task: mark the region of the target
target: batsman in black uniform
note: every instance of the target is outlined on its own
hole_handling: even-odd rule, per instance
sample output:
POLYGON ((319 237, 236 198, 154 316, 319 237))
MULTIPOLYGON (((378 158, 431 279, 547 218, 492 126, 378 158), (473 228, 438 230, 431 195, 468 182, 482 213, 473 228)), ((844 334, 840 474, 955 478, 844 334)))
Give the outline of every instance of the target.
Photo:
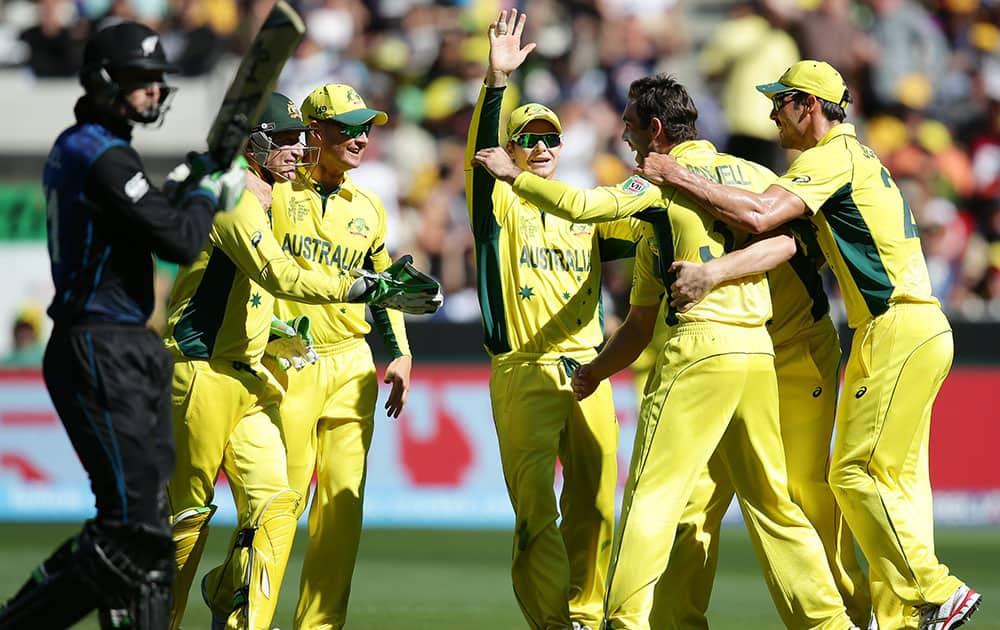
POLYGON ((97 607, 102 628, 157 630, 167 628, 170 606, 173 554, 165 491, 174 464, 170 396, 172 361, 158 335, 145 326, 153 307, 153 256, 183 265, 192 262, 205 242, 215 211, 235 202, 243 187, 244 171, 238 166, 204 176, 174 205, 149 182, 137 152, 129 145, 134 124, 158 125, 167 109, 174 89, 164 83, 164 73, 171 72, 157 33, 134 22, 122 22, 94 34, 87 45, 80 77, 85 93, 75 106, 77 123, 60 134, 45 164, 44 185, 48 211, 48 242, 56 294, 48 311, 55 324, 44 356, 43 373, 53 403, 89 478, 96 498, 96 515, 37 568, 22 589, 0 609, 0 629, 65 629, 97 607))

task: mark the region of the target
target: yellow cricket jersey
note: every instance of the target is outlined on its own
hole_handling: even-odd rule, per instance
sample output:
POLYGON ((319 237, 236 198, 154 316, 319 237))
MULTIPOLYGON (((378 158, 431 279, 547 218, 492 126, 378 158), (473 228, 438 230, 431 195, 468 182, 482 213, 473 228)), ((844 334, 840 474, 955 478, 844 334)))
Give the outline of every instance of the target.
MULTIPOLYGON (((749 236, 733 230, 704 211, 693 201, 674 188, 653 186, 645 180, 634 176, 617 186, 580 190, 558 182, 548 181, 528 173, 521 173, 514 182, 513 191, 539 207, 570 220, 585 221, 606 221, 634 215, 647 222, 642 240, 637 247, 635 273, 631 300, 633 304, 648 305, 659 303, 673 279, 668 270, 674 259, 703 263, 743 245, 749 236)), ((726 283, 716 288, 685 314, 668 309, 667 323, 705 321, 747 326, 762 326, 771 316, 771 304, 765 274, 757 274, 726 283)), ((763 166, 717 151, 709 141, 698 140, 680 143, 669 152, 686 167, 713 180, 759 192, 767 188, 776 176, 763 166)))
POLYGON ((885 312, 892 303, 901 302, 938 304, 931 292, 930 280, 913 216, 899 189, 873 150, 858 142, 853 124, 842 123, 834 126, 816 146, 803 152, 776 183, 801 198, 818 226, 818 242, 839 283, 845 302, 849 325, 855 328, 867 320, 885 312))
POLYGON ((829 313, 829 305, 819 272, 824 261, 816 236, 817 228, 812 222, 805 219, 798 219, 787 224, 796 240, 797 251, 789 261, 780 264, 767 273, 771 296, 773 314, 767 328, 776 347, 796 337, 829 313))
POLYGON ((546 213, 519 198, 508 184, 496 181, 481 168, 472 169, 471 159, 478 148, 497 146, 500 112, 504 89, 483 87, 470 126, 466 157, 466 192, 470 220, 475 241, 478 294, 484 325, 485 347, 492 356, 508 352, 545 353, 576 352, 594 348, 603 342, 603 311, 601 307, 601 261, 633 256, 639 222, 629 219, 596 225, 568 221, 546 213))
POLYGON ((271 232, 270 218, 255 195, 245 190, 233 211, 216 213, 206 246, 191 265, 180 267, 168 301, 168 314, 165 343, 177 358, 232 360, 253 366, 259 364, 267 344, 275 295, 317 304, 344 299, 353 279, 335 278, 305 270, 285 255, 271 232))
MULTIPOLYGON (((293 183, 275 188, 272 198, 273 232, 284 253, 305 269, 316 271, 336 280, 352 279, 350 270, 361 267, 380 272, 390 266, 391 260, 385 247, 386 215, 383 205, 374 193, 355 185, 346 174, 341 186, 333 191, 325 191, 315 182, 293 183)), ((365 319, 365 304, 338 303, 309 305, 278 299, 275 308, 275 315, 286 320, 302 315, 309 316, 312 337, 318 350, 349 338, 365 336, 372 329, 365 319)), ((380 307, 370 307, 374 323, 394 357, 410 354, 401 312, 380 307)))

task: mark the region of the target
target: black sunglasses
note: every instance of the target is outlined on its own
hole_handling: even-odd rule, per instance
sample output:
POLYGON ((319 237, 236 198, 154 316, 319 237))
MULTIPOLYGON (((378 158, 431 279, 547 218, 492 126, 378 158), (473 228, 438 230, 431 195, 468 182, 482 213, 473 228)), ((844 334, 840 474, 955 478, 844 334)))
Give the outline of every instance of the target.
POLYGON ((371 121, 357 125, 350 125, 334 121, 337 125, 339 130, 342 135, 348 138, 357 138, 364 134, 369 134, 374 123, 371 121))
POLYGON ((523 133, 512 137, 511 140, 513 143, 526 149, 531 149, 541 142, 548 148, 560 146, 561 142, 561 135, 557 133, 547 133, 543 134, 527 133, 523 133))
POLYGON ((771 97, 772 103, 772 114, 775 114, 798 95, 803 93, 797 90, 789 90, 775 94, 771 97))

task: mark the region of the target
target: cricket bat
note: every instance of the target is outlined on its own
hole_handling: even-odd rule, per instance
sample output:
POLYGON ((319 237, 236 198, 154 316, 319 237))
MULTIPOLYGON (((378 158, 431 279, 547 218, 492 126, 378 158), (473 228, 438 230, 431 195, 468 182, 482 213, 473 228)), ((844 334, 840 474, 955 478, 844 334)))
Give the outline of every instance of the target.
POLYGON ((277 0, 247 52, 245 53, 207 136, 208 151, 222 168, 227 168, 243 150, 251 129, 256 124, 269 96, 273 91, 286 61, 293 53, 305 32, 304 22, 294 9, 284 0, 277 0))

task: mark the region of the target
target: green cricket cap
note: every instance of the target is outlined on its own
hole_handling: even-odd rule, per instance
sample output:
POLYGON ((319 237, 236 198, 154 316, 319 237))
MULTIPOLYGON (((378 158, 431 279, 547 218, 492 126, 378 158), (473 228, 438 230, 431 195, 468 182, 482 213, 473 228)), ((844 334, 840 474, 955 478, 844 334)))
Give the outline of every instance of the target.
POLYGON ((270 95, 260 116, 258 122, 251 131, 261 131, 267 133, 290 131, 305 131, 309 129, 308 124, 304 122, 302 115, 297 105, 286 96, 276 91, 270 95))

